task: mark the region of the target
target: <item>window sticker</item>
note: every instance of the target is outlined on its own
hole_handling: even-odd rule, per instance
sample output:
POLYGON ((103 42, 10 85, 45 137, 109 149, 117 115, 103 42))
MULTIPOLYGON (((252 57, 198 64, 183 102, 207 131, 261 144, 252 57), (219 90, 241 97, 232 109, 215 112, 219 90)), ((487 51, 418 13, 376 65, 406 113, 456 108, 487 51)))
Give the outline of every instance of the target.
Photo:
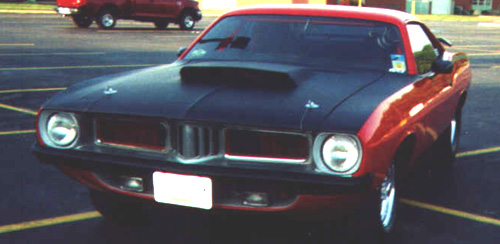
POLYGON ((391 54, 391 58, 392 68, 389 69, 389 72, 398 73, 405 73, 406 71, 406 67, 405 56, 401 54, 391 54))

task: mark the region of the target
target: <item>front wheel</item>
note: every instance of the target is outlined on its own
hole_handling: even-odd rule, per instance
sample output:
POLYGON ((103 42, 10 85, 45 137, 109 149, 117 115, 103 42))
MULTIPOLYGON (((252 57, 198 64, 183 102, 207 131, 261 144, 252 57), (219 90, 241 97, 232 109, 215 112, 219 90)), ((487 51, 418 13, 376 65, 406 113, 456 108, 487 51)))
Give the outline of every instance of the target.
POLYGON ((97 25, 98 23, 99 28, 104 29, 112 29, 116 24, 117 17, 113 10, 107 9, 105 9, 99 13, 97 20, 97 25))
POLYGON ((92 24, 93 20, 90 16, 86 15, 76 15, 72 16, 73 21, 78 27, 83 28, 87 28, 92 24))
POLYGON ((458 108, 444 133, 440 136, 436 142, 437 150, 436 155, 440 165, 448 166, 452 165, 459 147, 459 143, 461 127, 461 108, 458 108))
POLYGON ((184 12, 181 16, 179 21, 179 25, 181 30, 191 30, 194 28, 195 24, 194 16, 190 13, 188 12, 184 12))
POLYGON ((380 217, 380 226, 383 232, 387 234, 391 232, 393 228, 395 220, 396 214, 397 195, 396 194, 396 183, 395 168, 394 163, 389 169, 387 174, 380 188, 380 205, 379 209, 380 217))
POLYGON ((349 218, 349 228, 348 235, 349 243, 383 243, 391 240, 393 230, 395 225, 398 200, 398 192, 396 186, 397 177, 396 176, 396 168, 395 163, 392 163, 386 174, 386 175, 378 190, 371 192, 358 210, 349 218))

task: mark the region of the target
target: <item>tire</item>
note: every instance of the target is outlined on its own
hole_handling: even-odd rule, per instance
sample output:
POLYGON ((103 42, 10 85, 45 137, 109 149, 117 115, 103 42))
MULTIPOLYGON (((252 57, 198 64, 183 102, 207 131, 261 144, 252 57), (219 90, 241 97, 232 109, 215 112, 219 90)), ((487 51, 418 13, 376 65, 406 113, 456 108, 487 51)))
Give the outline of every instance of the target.
POLYGON ((155 21, 154 24, 156 28, 156 29, 161 30, 163 30, 167 28, 169 24, 169 22, 164 20, 157 20, 159 21, 155 21))
POLYGON ((460 134, 461 128, 461 108, 458 108, 454 116, 451 120, 449 125, 445 131, 438 139, 436 142, 436 148, 437 150, 435 154, 438 160, 439 160, 438 164, 445 166, 451 166, 455 158, 459 145, 460 134))
POLYGON ((97 211, 107 220, 119 223, 132 224, 141 224, 147 222, 147 218, 144 212, 144 203, 139 200, 120 195, 115 193, 109 192, 100 191, 92 189, 89 189, 89 193, 92 203, 97 211))
POLYGON ((112 29, 116 24, 117 16, 115 12, 110 9, 105 9, 100 12, 99 12, 98 16, 97 21, 96 21, 100 29, 112 29))
POLYGON ((77 26, 81 28, 87 28, 92 24, 93 20, 93 18, 87 15, 75 15, 73 16, 72 17, 73 21, 76 25, 77 26))
POLYGON ((194 28, 195 24, 195 22, 193 14, 187 11, 181 14, 179 21, 179 25, 181 30, 191 30, 194 28))
POLYGON ((350 217, 348 225, 349 227, 348 235, 349 243, 386 243, 391 241, 393 231, 396 219, 398 200, 398 191, 396 187, 396 168, 394 162, 389 169, 386 177, 379 190, 372 192, 359 210, 354 215, 350 217))
POLYGON ((394 164, 392 164, 388 171, 386 177, 381 185, 378 204, 379 214, 379 227, 385 236, 391 233, 393 229, 396 216, 397 205, 398 201, 398 197, 396 189, 396 168, 394 164))

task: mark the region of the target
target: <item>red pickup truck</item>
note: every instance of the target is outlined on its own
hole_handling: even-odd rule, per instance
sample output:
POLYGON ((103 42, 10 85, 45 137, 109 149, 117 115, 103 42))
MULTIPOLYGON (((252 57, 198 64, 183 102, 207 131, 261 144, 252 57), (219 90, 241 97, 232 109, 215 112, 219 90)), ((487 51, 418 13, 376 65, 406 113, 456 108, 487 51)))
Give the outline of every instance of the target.
POLYGON ((94 20, 101 29, 110 29, 115 26, 117 19, 129 19, 146 22, 153 22, 157 29, 165 29, 169 23, 174 23, 179 25, 181 30, 190 30, 194 28, 195 22, 201 20, 202 14, 197 1, 189 0, 57 0, 57 5, 56 12, 67 16, 71 16, 75 24, 79 27, 86 28, 90 26, 94 20))

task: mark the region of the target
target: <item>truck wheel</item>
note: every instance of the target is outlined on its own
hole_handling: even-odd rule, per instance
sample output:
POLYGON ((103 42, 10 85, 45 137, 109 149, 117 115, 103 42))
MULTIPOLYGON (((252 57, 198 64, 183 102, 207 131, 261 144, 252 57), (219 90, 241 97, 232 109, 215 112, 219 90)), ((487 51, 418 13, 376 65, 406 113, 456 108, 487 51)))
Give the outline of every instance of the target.
POLYGON ((96 210, 107 220, 108 220, 120 223, 135 224, 139 224, 143 223, 147 221, 147 217, 143 212, 144 207, 142 202, 139 200, 128 198, 125 196, 110 192, 105 192, 92 189, 89 189, 90 198, 96 210))
POLYGON ((189 12, 186 12, 182 13, 179 21, 180 29, 183 30, 191 30, 194 28, 195 24, 194 16, 189 12))
POLYGON ((100 29, 111 29, 115 26, 116 22, 116 15, 113 11, 109 9, 105 9, 98 14, 97 23, 100 29))
POLYGON ((154 24, 157 29, 162 30, 166 29, 169 23, 168 21, 162 20, 157 20, 159 21, 155 21, 154 24))
POLYGON ((87 28, 92 24, 93 20, 90 16, 86 15, 76 15, 72 16, 73 21, 78 27, 83 28, 87 28))

